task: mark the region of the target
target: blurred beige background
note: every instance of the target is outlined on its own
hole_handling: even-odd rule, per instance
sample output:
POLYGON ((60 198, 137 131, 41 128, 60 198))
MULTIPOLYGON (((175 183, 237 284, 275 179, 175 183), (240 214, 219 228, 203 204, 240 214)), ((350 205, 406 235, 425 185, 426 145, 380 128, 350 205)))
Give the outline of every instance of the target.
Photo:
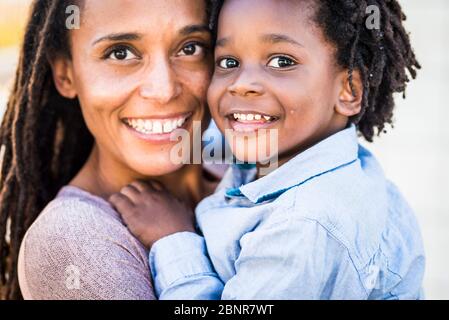
MULTIPOLYGON (((379 158, 389 178, 398 185, 416 212, 421 226, 427 255, 427 267, 424 285, 427 299, 449 299, 449 126, 447 122, 449 118, 449 108, 445 102, 445 94, 449 92, 449 0, 401 0, 402 5, 408 17, 407 25, 417 55, 423 67, 417 80, 408 85, 407 100, 397 99, 398 104, 395 129, 368 146, 379 158)), ((6 103, 8 90, 14 73, 19 43, 28 6, 30 0, 0 0, 0 118, 6 103)))

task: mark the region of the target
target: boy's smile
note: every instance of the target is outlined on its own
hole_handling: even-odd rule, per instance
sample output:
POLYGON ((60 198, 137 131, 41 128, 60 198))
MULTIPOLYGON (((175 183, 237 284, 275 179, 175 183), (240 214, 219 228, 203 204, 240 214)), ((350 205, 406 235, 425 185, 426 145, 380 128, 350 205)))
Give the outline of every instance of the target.
POLYGON ((356 101, 347 82, 348 71, 337 66, 334 47, 326 41, 322 32, 313 22, 314 14, 313 2, 308 1, 272 0, 227 0, 224 5, 220 15, 215 56, 215 71, 208 95, 208 100, 211 112, 219 128, 225 133, 234 154, 240 161, 261 162, 268 160, 259 157, 258 150, 267 148, 267 130, 278 130, 278 153, 280 161, 283 162, 321 140, 343 129, 347 125, 349 116, 357 113, 359 109, 352 106, 353 100, 360 106, 360 101, 356 101))
POLYGON ((266 114, 262 114, 257 112, 252 113, 246 112, 240 112, 236 111, 229 115, 228 119, 232 128, 237 132, 251 132, 260 129, 267 129, 275 123, 275 122, 279 120, 275 117, 266 114))
POLYGON ((241 105, 235 105, 229 108, 223 105, 221 109, 228 123, 229 127, 238 132, 252 132, 258 129, 268 129, 274 126, 275 124, 280 118, 279 112, 276 112, 276 110, 272 110, 269 108, 265 108, 261 105, 251 106, 247 106, 243 104, 241 105))

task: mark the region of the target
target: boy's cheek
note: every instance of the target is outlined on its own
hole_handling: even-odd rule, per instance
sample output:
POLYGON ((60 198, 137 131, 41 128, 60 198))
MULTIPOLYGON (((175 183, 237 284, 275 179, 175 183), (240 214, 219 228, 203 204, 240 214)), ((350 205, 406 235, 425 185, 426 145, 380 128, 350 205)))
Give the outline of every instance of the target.
POLYGON ((221 116, 219 110, 219 104, 218 99, 213 99, 210 93, 208 93, 208 107, 212 118, 215 122, 217 126, 220 130, 222 132, 224 132, 226 118, 221 116))

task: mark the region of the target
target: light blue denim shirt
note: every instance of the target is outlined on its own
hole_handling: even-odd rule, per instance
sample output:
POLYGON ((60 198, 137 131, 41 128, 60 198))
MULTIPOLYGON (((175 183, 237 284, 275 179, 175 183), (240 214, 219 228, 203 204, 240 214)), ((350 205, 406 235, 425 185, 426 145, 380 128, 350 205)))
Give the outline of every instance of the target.
POLYGON ((265 177, 255 180, 255 169, 235 166, 227 173, 216 193, 201 202, 196 211, 198 225, 203 236, 188 232, 178 233, 164 238, 155 243, 150 253, 150 262, 157 296, 161 299, 389 299, 423 299, 421 288, 425 262, 423 246, 419 228, 414 214, 396 187, 385 178, 382 170, 373 155, 358 143, 355 126, 351 126, 303 152, 265 177))

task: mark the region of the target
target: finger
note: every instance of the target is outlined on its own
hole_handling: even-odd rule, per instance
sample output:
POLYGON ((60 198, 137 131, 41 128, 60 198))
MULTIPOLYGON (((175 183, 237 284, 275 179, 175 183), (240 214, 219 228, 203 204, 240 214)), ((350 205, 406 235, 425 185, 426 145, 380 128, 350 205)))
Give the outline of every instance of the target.
POLYGON ((129 212, 130 212, 134 205, 133 203, 127 196, 120 193, 117 193, 112 195, 109 199, 109 201, 118 212, 123 216, 124 216, 129 212))
POLYGON ((154 190, 161 192, 161 191, 165 191, 167 190, 165 186, 160 182, 155 180, 150 180, 149 183, 154 190))
POLYGON ((131 183, 130 185, 137 189, 139 192, 144 193, 142 192, 147 192, 151 191, 151 186, 150 188, 149 184, 144 181, 139 180, 131 183))
POLYGON ((121 194, 127 196, 132 202, 136 202, 136 200, 139 196, 141 192, 139 192, 141 191, 131 184, 122 188, 120 191, 121 194))

